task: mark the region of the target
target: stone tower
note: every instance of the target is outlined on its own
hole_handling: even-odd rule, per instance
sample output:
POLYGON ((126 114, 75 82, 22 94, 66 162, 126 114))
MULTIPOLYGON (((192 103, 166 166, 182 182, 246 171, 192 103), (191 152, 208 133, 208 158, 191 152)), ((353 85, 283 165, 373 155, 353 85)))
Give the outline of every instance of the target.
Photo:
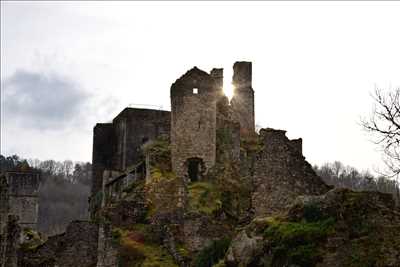
POLYGON ((214 69, 211 75, 195 67, 194 67, 172 84, 170 92, 171 102, 171 145, 172 167, 174 172, 180 177, 184 177, 186 181, 193 181, 200 180, 207 170, 215 164, 216 152, 216 124, 217 100, 222 94, 222 89, 218 81, 222 81, 222 69, 214 69), (219 77, 219 79, 214 78, 219 77))
POLYGON ((246 137, 252 135, 255 131, 254 104, 254 92, 252 86, 252 62, 235 62, 233 69, 234 70, 233 77, 234 94, 231 101, 231 105, 235 116, 240 125, 241 136, 246 137))
POLYGON ((8 186, 8 190, 9 210, 10 214, 17 215, 18 217, 18 224, 23 228, 27 227, 36 230, 37 228, 38 217, 39 201, 38 202, 39 196, 40 172, 31 170, 27 170, 25 171, 10 171, 6 173, 6 175, 8 186))

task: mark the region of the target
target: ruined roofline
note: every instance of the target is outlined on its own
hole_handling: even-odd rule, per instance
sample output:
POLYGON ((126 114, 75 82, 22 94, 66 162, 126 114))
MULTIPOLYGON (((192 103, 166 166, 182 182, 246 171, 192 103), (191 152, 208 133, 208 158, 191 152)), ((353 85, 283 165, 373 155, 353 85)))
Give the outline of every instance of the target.
POLYGON ((173 83, 171 84, 170 91, 170 97, 173 98, 179 96, 192 95, 193 93, 192 89, 196 88, 199 90, 199 94, 209 93, 214 94, 218 94, 222 93, 222 86, 222 75, 214 75, 219 71, 223 69, 217 69, 215 68, 211 70, 210 74, 196 67, 196 66, 189 70, 185 73, 173 83))
POLYGON ((207 77, 210 79, 212 79, 212 76, 208 73, 205 71, 200 69, 196 66, 195 66, 187 71, 177 79, 176 80, 173 84, 173 85, 178 82, 185 79, 185 78, 190 76, 193 73, 195 73, 202 76, 207 77))
POLYGON ((156 113, 163 114, 168 114, 171 112, 167 110, 154 109, 140 108, 125 107, 117 116, 114 117, 113 122, 116 120, 129 114, 135 113, 139 115, 142 114, 156 113))
POLYGON ((286 130, 270 128, 266 127, 268 128, 261 128, 259 132, 259 134, 262 138, 263 137, 268 134, 272 134, 276 136, 282 136, 286 137, 289 141, 298 141, 302 140, 302 138, 288 139, 286 135, 287 131, 286 130))
POLYGON ((252 64, 252 61, 237 61, 233 64, 252 64))
POLYGON ((110 126, 111 127, 113 125, 111 121, 110 123, 96 123, 94 127, 93 128, 94 130, 97 126, 98 127, 110 126))

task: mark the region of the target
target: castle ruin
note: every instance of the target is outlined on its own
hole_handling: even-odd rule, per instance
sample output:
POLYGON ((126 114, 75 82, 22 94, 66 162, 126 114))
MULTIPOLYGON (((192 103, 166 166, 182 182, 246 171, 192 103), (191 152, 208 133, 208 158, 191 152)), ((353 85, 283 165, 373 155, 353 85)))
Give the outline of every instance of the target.
POLYGON ((70 223, 65 232, 36 243, 24 242, 21 228, 34 227, 37 221, 37 204, 38 174, 26 172, 12 172, 0 177, 0 267, 87 267, 170 266, 181 267, 198 266, 373 266, 399 266, 400 261, 398 228, 400 215, 391 196, 375 192, 354 192, 347 189, 331 189, 315 173, 303 155, 302 139, 289 140, 284 130, 265 128, 255 133, 254 116, 254 91, 252 87, 252 66, 250 62, 235 62, 234 67, 233 82, 235 89, 231 102, 223 93, 223 69, 215 68, 209 73, 194 67, 173 82, 170 89, 171 111, 126 108, 110 123, 99 123, 94 127, 93 150, 92 194, 90 200, 91 221, 75 221, 70 223))
MULTIPOLYGON (((235 62, 233 77, 234 94, 230 102, 223 92, 223 68, 214 68, 209 73, 194 67, 173 82, 170 88, 171 111, 133 108, 126 108, 109 123, 97 123, 93 130, 92 191, 89 199, 91 222, 72 222, 64 234, 54 236, 34 250, 23 252, 20 260, 23 266, 57 266, 110 267, 123 266, 124 257, 131 259, 137 253, 146 253, 142 248, 128 255, 121 255, 121 243, 116 242, 116 238, 132 238, 130 246, 146 246, 140 229, 132 230, 134 226, 147 229, 146 234, 153 237, 148 251, 154 251, 154 241, 160 246, 160 257, 180 266, 190 266, 190 261, 177 246, 184 247, 188 254, 195 255, 207 245, 226 236, 233 236, 236 226, 246 224, 256 217, 273 215, 285 210, 299 195, 321 195, 330 189, 315 173, 302 154, 302 139, 288 140, 284 131, 267 128, 256 133, 254 120, 254 91, 252 87, 252 62, 235 62), (205 207, 197 207, 194 199, 210 195, 211 199, 206 201, 205 207), (206 190, 197 196, 192 190, 206 190), (140 231, 138 235, 131 231, 140 231)), ((25 224, 33 223, 32 216, 17 212, 25 224)), ((26 192, 25 185, 9 192, 26 192)), ((0 205, 0 211, 8 209, 0 205)), ((8 256, 15 262, 16 256, 8 256)), ((16 211, 21 209, 15 204, 16 211)))
POLYGON ((93 148, 93 164, 92 197, 101 191, 104 171, 109 170, 115 173, 123 173, 130 167, 144 161, 140 146, 163 135, 169 136, 171 144, 172 170, 180 177, 184 178, 186 182, 200 180, 215 163, 218 156, 216 136, 219 131, 223 131, 232 136, 234 141, 231 148, 232 155, 238 159, 240 150, 240 138, 245 138, 255 134, 254 103, 254 92, 252 88, 252 62, 236 62, 234 66, 233 83, 235 87, 235 94, 230 104, 223 92, 223 69, 214 68, 209 74, 195 67, 183 75, 172 84, 170 89, 171 105, 171 112, 165 111, 148 109, 126 108, 110 123, 99 123, 94 127, 93 148))

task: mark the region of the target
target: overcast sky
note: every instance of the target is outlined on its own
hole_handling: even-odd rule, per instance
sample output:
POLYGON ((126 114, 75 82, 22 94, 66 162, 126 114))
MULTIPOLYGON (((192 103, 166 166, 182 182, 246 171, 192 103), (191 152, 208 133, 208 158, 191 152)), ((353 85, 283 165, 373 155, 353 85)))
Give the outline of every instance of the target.
POLYGON ((42 2, 26 3, 1 1, 1 153, 7 155, 15 153, 26 158, 91 161, 92 131, 96 122, 109 122, 125 107, 131 104, 154 105, 169 109, 169 90, 171 83, 194 65, 208 72, 214 67, 224 67, 226 80, 231 79, 233 62, 241 60, 252 61, 257 123, 264 127, 285 129, 289 138, 303 137, 304 154, 311 164, 322 164, 328 161, 338 160, 361 169, 372 169, 381 165, 381 155, 358 124, 360 117, 369 115, 372 108, 371 92, 377 87, 387 89, 400 87, 400 3, 292 2, 186 2, 169 3, 109 2, 42 2))

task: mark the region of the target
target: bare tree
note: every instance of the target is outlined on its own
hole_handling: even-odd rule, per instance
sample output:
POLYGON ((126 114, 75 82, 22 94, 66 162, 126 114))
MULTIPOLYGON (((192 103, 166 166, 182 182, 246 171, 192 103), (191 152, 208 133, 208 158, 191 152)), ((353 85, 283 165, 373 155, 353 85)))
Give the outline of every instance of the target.
POLYGON ((361 123, 364 129, 373 134, 375 143, 380 145, 383 151, 383 158, 385 163, 388 168, 388 172, 384 173, 388 176, 399 178, 400 174, 400 87, 394 90, 385 92, 377 88, 372 96, 375 103, 371 116, 367 119, 362 119, 361 123))

